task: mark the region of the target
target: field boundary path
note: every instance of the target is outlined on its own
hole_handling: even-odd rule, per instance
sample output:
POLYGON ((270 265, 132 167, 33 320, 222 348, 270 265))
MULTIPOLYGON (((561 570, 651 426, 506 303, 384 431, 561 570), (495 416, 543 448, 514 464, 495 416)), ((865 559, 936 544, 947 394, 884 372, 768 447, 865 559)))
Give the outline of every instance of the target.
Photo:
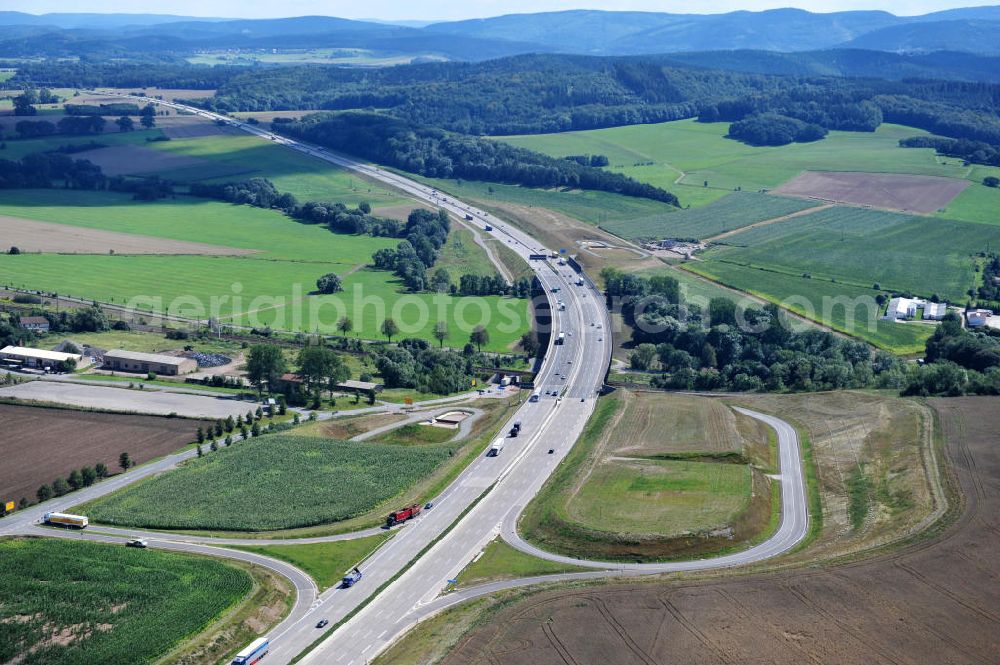
POLYGON ((830 202, 819 206, 798 211, 789 214, 758 222, 742 227, 730 230, 702 240, 703 243, 717 242, 722 239, 748 231, 759 227, 771 225, 830 208, 835 207, 835 203, 830 202))

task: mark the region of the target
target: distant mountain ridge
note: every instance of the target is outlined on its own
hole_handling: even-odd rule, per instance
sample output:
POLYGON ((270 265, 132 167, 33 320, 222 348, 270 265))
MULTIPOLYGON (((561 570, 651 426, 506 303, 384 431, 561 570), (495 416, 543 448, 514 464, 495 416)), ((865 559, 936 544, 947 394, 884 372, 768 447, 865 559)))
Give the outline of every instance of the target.
POLYGON ((612 12, 596 10, 574 10, 533 14, 513 14, 491 18, 433 24, 424 29, 429 31, 505 40, 516 34, 524 41, 537 42, 559 51, 599 55, 626 55, 736 49, 770 50, 785 52, 846 47, 891 51, 963 50, 984 53, 1000 53, 1000 5, 949 10, 915 17, 902 17, 883 11, 852 11, 817 13, 791 8, 760 11, 739 11, 720 14, 679 14, 644 12, 612 12), (951 41, 937 32, 960 40, 951 41))
POLYGON ((582 10, 507 15, 490 18, 437 23, 364 21, 324 16, 307 16, 273 19, 200 18, 151 14, 114 14, 68 13, 34 15, 20 12, 0 11, 0 57, 53 56, 125 57, 129 52, 179 56, 198 50, 261 49, 358 48, 397 53, 434 53, 450 59, 474 61, 524 53, 564 53, 586 55, 635 55, 742 50, 787 53, 845 48, 904 53, 925 53, 944 50, 1000 56, 1000 6, 982 6, 941 11, 919 16, 899 16, 883 11, 851 11, 816 13, 792 8, 761 11, 738 11, 720 14, 680 14, 649 12, 582 10))

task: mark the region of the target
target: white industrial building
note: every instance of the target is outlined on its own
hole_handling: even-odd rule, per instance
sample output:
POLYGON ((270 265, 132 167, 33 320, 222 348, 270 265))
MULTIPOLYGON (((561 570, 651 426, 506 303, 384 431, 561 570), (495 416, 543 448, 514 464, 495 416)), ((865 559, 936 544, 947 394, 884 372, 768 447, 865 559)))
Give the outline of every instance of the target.
POLYGON ((930 320, 939 321, 943 319, 947 311, 947 303, 937 303, 929 302, 924 305, 923 319, 930 320))
POLYGON ((79 354, 65 353, 25 347, 7 346, 0 350, 0 362, 9 366, 37 369, 50 369, 68 361, 72 361, 80 368, 83 364, 83 357, 79 354))
POLYGON ((891 320, 906 320, 914 318, 919 307, 925 306, 926 301, 919 299, 897 297, 890 300, 884 319, 891 320))
POLYGON ((909 320, 917 317, 918 310, 923 309, 923 319, 939 321, 943 319, 947 311, 947 303, 938 303, 930 302, 924 299, 896 297, 890 300, 886 312, 883 318, 887 320, 909 320))

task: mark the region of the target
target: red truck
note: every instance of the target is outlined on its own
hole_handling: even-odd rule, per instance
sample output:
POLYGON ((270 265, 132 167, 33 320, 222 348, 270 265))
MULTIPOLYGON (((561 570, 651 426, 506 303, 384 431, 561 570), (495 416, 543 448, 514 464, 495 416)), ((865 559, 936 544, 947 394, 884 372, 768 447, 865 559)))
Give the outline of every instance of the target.
POLYGON ((391 527, 415 517, 421 512, 422 508, 421 504, 414 504, 391 513, 387 516, 386 521, 387 527, 391 527))

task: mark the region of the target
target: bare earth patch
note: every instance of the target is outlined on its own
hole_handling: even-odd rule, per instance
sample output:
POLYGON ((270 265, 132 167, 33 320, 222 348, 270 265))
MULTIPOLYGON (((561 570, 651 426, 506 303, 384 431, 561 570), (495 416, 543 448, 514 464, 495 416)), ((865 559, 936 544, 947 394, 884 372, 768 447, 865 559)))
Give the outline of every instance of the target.
POLYGON ((194 242, 167 239, 131 234, 4 216, 0 216, 0 235, 5 246, 16 246, 23 252, 33 252, 75 254, 107 254, 112 250, 117 254, 207 255, 242 255, 255 253, 256 250, 240 249, 194 242))
POLYGON ((402 221, 406 221, 410 213, 415 209, 421 209, 432 210, 429 206, 423 205, 415 202, 411 203, 392 206, 386 206, 378 207, 373 209, 373 215, 384 218, 394 219, 402 221))
POLYGON ((112 176, 155 172, 193 167, 203 164, 205 160, 135 145, 124 145, 120 146, 107 147, 81 152, 74 155, 75 158, 88 160, 100 167, 106 175, 112 176))
MULTIPOLYGON (((193 440, 196 427, 209 425, 208 421, 86 412, 48 408, 0 404, 0 417, 5 435, 0 438, 0 455, 5 461, 0 467, 0 500, 17 500, 23 497, 33 498, 38 485, 51 482, 58 477, 66 477, 72 470, 102 462, 111 470, 117 470, 119 454, 125 449, 138 464, 177 450, 193 440)), ((126 603, 118 603, 110 609, 115 614, 126 608, 126 603)))
POLYGON ((944 177, 910 175, 849 172, 815 172, 807 171, 776 188, 773 193, 791 196, 925 214, 935 212, 948 204, 970 185, 970 181, 944 177))

